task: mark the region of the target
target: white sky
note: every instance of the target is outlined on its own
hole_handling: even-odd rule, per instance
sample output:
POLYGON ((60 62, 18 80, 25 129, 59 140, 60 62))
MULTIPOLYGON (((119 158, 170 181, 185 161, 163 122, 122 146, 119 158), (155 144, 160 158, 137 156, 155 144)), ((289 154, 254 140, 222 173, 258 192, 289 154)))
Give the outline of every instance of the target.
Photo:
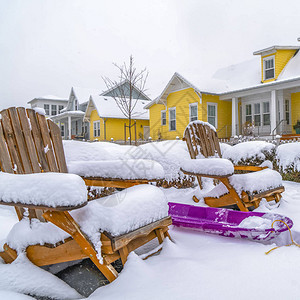
POLYGON ((149 1, 137 0, 110 1, 94 0, 0 0, 0 109, 12 106, 22 106, 35 97, 46 95, 54 95, 68 98, 71 86, 98 88, 100 92, 105 89, 101 76, 107 76, 114 79, 118 74, 112 62, 120 64, 129 59, 129 54, 133 55, 138 68, 148 67, 149 73, 147 94, 152 98, 158 96, 176 70, 200 88, 202 83, 191 79, 203 76, 211 77, 216 70, 222 67, 253 58, 253 51, 274 45, 300 45, 297 39, 300 35, 300 0, 294 0, 183 0, 153 0, 149 1))

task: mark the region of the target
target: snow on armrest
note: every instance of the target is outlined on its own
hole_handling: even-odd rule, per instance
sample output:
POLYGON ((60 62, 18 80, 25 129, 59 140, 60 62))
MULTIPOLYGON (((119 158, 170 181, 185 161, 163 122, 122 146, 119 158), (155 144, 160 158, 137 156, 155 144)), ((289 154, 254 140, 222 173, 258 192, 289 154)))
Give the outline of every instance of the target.
POLYGON ((229 160, 221 158, 206 158, 204 159, 188 159, 184 160, 181 166, 182 170, 188 173, 201 174, 213 176, 229 176, 233 174, 234 172, 234 168, 233 164, 229 160))
POLYGON ((10 204, 12 203, 32 206, 59 207, 75 207, 82 206, 87 203, 87 190, 84 181, 78 176, 73 174, 57 173, 53 173, 49 172, 45 173, 23 174, 12 174, 0 172, 0 201, 5 204, 6 203, 10 204))
POLYGON ((110 178, 114 178, 126 180, 143 179, 149 180, 162 179, 164 178, 164 171, 162 166, 157 162, 152 160, 138 159, 132 159, 128 160, 118 160, 96 161, 72 161, 68 163, 68 169, 69 173, 77 174, 84 177, 93 177, 110 178))

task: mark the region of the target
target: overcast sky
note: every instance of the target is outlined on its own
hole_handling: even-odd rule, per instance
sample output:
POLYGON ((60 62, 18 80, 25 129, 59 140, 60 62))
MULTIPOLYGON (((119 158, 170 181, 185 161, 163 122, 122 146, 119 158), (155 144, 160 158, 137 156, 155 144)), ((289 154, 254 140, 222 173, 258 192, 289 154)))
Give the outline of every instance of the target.
POLYGON ((300 35, 300 0, 273 0, 269 1, 253 0, 153 0, 149 1, 137 0, 106 1, 96 0, 0 0, 0 110, 9 106, 24 106, 30 100, 38 96, 53 95, 68 98, 72 86, 99 88, 99 92, 105 89, 102 76, 107 76, 113 79, 118 75, 112 61, 120 64, 129 59, 130 53, 134 56, 137 68, 147 67, 149 73, 147 94, 152 98, 158 96, 176 70, 201 89, 201 80, 194 82, 198 75, 211 77, 217 69, 253 58, 253 52, 273 45, 300 45, 297 39, 300 35))

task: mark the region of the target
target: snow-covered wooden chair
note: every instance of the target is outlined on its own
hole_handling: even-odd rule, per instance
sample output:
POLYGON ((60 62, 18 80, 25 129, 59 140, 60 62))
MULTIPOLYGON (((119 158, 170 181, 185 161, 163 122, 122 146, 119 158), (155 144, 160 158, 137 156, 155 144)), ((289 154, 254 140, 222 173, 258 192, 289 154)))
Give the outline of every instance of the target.
POLYGON ((20 221, 14 227, 9 234, 0 255, 6 263, 10 263, 16 259, 19 251, 26 251, 28 259, 38 266, 42 266, 86 258, 90 258, 107 279, 111 282, 118 276, 117 272, 111 264, 120 258, 125 264, 128 253, 156 238, 161 244, 164 238, 168 236, 168 227, 171 223, 171 219, 168 215, 168 206, 162 191, 157 187, 149 185, 142 185, 131 187, 113 195, 89 202, 87 200, 87 190, 84 181, 77 175, 68 173, 60 131, 59 127, 50 120, 46 120, 45 116, 31 109, 17 108, 10 108, 1 111, 0 132, 0 204, 14 206, 20 221))
MULTIPOLYGON (((185 174, 196 176, 201 189, 202 186, 201 177, 206 177, 216 179, 221 182, 203 198, 207 205, 214 207, 224 207, 236 204, 241 211, 248 211, 249 206, 257 208, 262 198, 264 198, 268 201, 274 201, 278 202, 281 198, 281 194, 284 190, 282 183, 282 179, 279 173, 266 167, 252 166, 235 166, 228 160, 222 158, 220 146, 217 134, 215 128, 207 122, 198 121, 194 121, 187 126, 184 133, 184 137, 192 160, 183 163, 182 170, 185 174), (241 174, 234 174, 234 171, 243 171, 249 173, 241 174)), ((197 201, 197 199, 194 195, 194 200, 197 201)))

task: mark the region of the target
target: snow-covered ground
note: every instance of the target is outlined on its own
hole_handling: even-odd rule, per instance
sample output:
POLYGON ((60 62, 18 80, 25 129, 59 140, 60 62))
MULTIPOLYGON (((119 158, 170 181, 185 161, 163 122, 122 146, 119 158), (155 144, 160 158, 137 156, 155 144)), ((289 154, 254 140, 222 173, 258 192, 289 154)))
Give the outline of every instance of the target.
MULTIPOLYGON (((162 252, 158 255, 151 257, 144 261, 134 253, 130 254, 128 261, 117 280, 107 286, 99 288, 91 295, 89 299, 201 299, 299 299, 300 289, 298 282, 300 258, 300 249, 296 246, 282 247, 266 256, 265 252, 275 246, 270 244, 266 245, 246 240, 227 238, 186 229, 171 227, 170 234, 174 242, 165 241, 162 252)), ((82 298, 75 291, 53 275, 31 264, 25 257, 21 256, 18 260, 10 265, 0 264, 0 299, 28 299, 28 297, 17 293, 32 293, 42 296, 50 296, 59 299, 71 299, 82 298)), ((284 182, 286 190, 279 206, 270 207, 265 201, 257 210, 283 214, 288 216, 295 222, 292 230, 295 241, 300 243, 300 183, 284 182)), ((9 207, 0 206, 0 239, 5 239, 10 229, 17 220, 14 209, 9 207)), ((185 189, 179 190, 172 188, 163 190, 169 201, 193 204, 192 199, 195 189, 185 189)), ((277 243, 289 243, 287 232, 277 243)))
MULTIPOLYGON (((89 298, 94 299, 229 299, 300 299, 300 286, 298 282, 300 259, 300 249, 296 246, 282 247, 266 255, 265 253, 276 245, 290 244, 289 233, 285 232, 270 244, 266 244, 214 235, 171 226, 170 232, 173 242, 165 240, 161 253, 144 260, 135 253, 131 253, 125 266, 119 277, 113 283, 97 289, 89 298)), ((183 160, 190 158, 185 143, 181 141, 169 141, 147 144, 139 147, 118 145, 110 143, 89 143, 66 141, 64 145, 68 165, 80 161, 96 161, 118 159, 152 159, 161 164, 167 181, 180 178, 184 175, 180 170, 183 160)), ((50 273, 33 265, 22 253, 12 264, 6 265, 0 259, 0 299, 33 299, 23 294, 51 297, 57 299, 84 299, 74 289, 50 273)), ((294 223, 292 230, 294 240, 300 244, 300 183, 284 181, 285 191, 279 205, 262 200, 260 207, 255 211, 272 212, 285 215, 292 219, 294 223)), ((274 146, 265 142, 253 143, 234 146, 220 145, 225 158, 250 159, 254 156, 261 160, 265 159, 264 153, 272 151, 274 146)), ((172 188, 166 189, 160 188, 168 201, 204 206, 203 195, 213 186, 210 179, 205 179, 204 192, 197 188, 179 189, 172 188), (201 200, 195 204, 192 199, 194 193, 201 200)), ((11 229, 18 221, 13 207, 0 206, 0 248, 6 239, 11 229)), ((300 144, 294 142, 293 146, 277 147, 276 158, 280 160, 283 169, 292 164, 298 170, 296 166, 299 160, 300 144)))

